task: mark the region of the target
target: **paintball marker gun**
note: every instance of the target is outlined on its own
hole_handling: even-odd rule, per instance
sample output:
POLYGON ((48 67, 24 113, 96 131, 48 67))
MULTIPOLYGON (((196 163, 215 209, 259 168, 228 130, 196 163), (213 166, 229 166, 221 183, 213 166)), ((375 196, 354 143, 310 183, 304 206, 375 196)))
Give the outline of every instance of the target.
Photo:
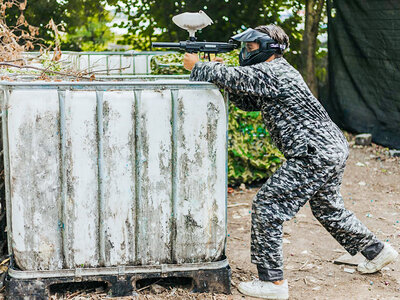
POLYGON ((179 15, 173 17, 173 22, 178 26, 188 31, 189 33, 189 40, 176 43, 166 42, 158 42, 152 43, 152 48, 166 48, 179 49, 189 53, 196 53, 201 52, 206 54, 210 61, 210 54, 213 54, 229 52, 237 48, 239 46, 232 42, 227 43, 221 42, 198 42, 195 36, 196 31, 205 27, 213 23, 213 22, 204 12, 200 10, 199 13, 183 13, 179 15))

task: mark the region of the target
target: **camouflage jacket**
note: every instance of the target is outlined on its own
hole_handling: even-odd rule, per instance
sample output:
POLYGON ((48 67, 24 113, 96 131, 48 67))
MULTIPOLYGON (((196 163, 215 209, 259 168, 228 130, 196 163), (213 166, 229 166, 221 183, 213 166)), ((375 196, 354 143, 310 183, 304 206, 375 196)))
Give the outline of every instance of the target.
POLYGON ((327 113, 320 103, 312 94, 298 71, 283 58, 278 58, 269 62, 265 62, 250 66, 240 67, 228 67, 223 64, 214 62, 197 62, 191 73, 190 80, 195 81, 205 81, 213 83, 229 92, 229 100, 241 109, 248 111, 261 111, 263 119, 273 141, 280 151, 287 157, 299 157, 306 156, 312 143, 312 149, 316 148, 321 152, 329 152, 328 144, 336 147, 339 143, 344 149, 347 144, 343 135, 329 117, 327 113))

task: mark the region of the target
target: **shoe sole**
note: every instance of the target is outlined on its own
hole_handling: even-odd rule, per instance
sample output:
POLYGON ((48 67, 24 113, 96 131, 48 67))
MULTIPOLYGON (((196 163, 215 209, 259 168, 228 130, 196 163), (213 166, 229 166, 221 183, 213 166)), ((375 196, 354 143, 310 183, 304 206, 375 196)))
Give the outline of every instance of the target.
POLYGON ((379 271, 387 265, 395 261, 398 256, 398 252, 393 252, 391 256, 388 256, 387 260, 383 262, 383 263, 379 268, 375 268, 371 270, 357 270, 362 274, 370 274, 375 273, 379 271))
POLYGON ((276 299, 282 300, 286 300, 289 299, 289 295, 288 294, 284 295, 279 295, 275 294, 265 295, 261 296, 261 295, 254 294, 250 292, 245 291, 240 288, 240 286, 238 286, 238 291, 247 296, 249 296, 259 298, 275 300, 276 299))

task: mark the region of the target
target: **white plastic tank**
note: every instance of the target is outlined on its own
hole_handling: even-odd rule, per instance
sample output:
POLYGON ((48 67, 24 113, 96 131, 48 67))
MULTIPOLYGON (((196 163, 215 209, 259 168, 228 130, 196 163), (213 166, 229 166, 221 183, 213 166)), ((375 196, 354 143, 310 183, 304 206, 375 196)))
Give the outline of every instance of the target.
POLYGON ((224 257, 226 239, 227 113, 225 101, 219 90, 212 84, 190 82, 186 80, 164 80, 149 82, 2 82, 0 95, 3 117, 3 131, 9 248, 20 270, 53 270, 100 267, 198 263, 218 261, 224 257))
MULTIPOLYGON (((85 52, 63 51, 59 61, 65 68, 83 72, 95 72, 96 75, 146 75, 151 74, 151 61, 154 56, 167 54, 173 52, 163 51, 133 51, 129 51, 119 52, 115 51, 93 52, 85 52)), ((42 55, 38 52, 27 52, 23 54, 25 58, 30 60, 31 65, 41 68, 44 68, 41 61, 42 55)), ((48 59, 50 59, 53 54, 51 52, 48 59)))
POLYGON ((150 63, 153 56, 168 53, 166 52, 140 52, 129 51, 125 52, 68 52, 66 57, 72 62, 72 66, 77 70, 84 71, 96 72, 96 74, 119 75, 131 75, 135 74, 140 75, 151 73, 151 65, 150 63))

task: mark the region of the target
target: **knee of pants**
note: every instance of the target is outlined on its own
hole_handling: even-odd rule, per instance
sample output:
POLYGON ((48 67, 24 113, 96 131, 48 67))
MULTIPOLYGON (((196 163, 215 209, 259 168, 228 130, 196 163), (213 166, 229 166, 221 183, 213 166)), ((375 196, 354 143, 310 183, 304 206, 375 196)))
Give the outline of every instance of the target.
POLYGON ((252 217, 255 222, 263 224, 267 226, 272 226, 277 225, 283 223, 284 219, 280 210, 282 209, 279 205, 275 203, 268 202, 266 203, 254 203, 253 206, 252 217))
POLYGON ((311 200, 309 202, 311 210, 312 213, 315 218, 319 221, 323 221, 325 214, 326 216, 325 208, 320 205, 319 205, 315 203, 311 200))
POLYGON ((340 221, 342 219, 350 212, 343 207, 339 207, 331 206, 329 207, 321 205, 312 205, 310 201, 310 206, 313 214, 314 216, 322 225, 327 226, 330 224, 333 224, 340 221))

